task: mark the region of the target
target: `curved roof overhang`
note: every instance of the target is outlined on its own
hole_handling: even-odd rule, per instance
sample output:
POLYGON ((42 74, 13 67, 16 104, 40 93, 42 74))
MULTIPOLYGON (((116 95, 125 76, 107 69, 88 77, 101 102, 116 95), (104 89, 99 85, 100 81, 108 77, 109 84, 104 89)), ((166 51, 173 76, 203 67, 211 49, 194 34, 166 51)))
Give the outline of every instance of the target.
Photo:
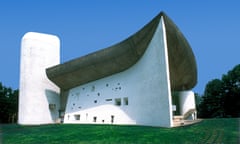
POLYGON ((187 90, 191 89, 196 85, 197 81, 197 66, 194 54, 188 42, 180 31, 170 18, 165 15, 163 15, 165 25, 166 29, 167 41, 168 50, 169 68, 170 73, 171 89, 177 91, 187 90))
POLYGON ((173 22, 162 12, 155 17, 152 21, 142 28, 142 29, 125 40, 117 44, 112 46, 82 57, 74 59, 65 63, 54 66, 47 69, 46 71, 48 78, 61 88, 61 89, 66 90, 77 86, 121 72, 127 69, 133 65, 141 58, 148 46, 159 23, 161 18, 163 18, 165 23, 167 38, 168 52, 171 86, 171 90, 185 90, 190 89, 194 87, 197 81, 197 70, 195 58, 191 49, 187 41, 179 30, 173 22))

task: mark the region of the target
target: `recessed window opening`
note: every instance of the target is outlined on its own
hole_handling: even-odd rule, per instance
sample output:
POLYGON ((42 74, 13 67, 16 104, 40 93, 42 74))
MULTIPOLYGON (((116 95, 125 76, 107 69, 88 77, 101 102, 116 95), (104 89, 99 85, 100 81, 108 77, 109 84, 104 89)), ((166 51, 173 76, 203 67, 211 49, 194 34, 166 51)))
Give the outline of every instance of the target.
POLYGON ((124 97, 123 99, 124 105, 128 105, 129 104, 128 99, 128 97, 124 97))
POLYGON ((120 106, 121 106, 121 98, 116 98, 115 101, 115 105, 120 106))
POLYGON ((92 87, 91 91, 95 91, 95 86, 92 86, 92 87))
POLYGON ((94 100, 94 103, 97 103, 97 100, 94 100))
POLYGON ((98 96, 100 96, 100 93, 97 93, 98 96))
POLYGON ((97 117, 95 115, 93 118, 93 122, 96 122, 97 121, 97 117))
POLYGON ((80 120, 80 114, 75 114, 77 115, 74 115, 75 120, 80 120))
POLYGON ((106 99, 106 101, 112 101, 112 99, 106 99))
POLYGON ((114 123, 114 115, 111 115, 111 123, 114 123))
POLYGON ((56 108, 56 104, 49 104, 49 109, 54 110, 56 108))

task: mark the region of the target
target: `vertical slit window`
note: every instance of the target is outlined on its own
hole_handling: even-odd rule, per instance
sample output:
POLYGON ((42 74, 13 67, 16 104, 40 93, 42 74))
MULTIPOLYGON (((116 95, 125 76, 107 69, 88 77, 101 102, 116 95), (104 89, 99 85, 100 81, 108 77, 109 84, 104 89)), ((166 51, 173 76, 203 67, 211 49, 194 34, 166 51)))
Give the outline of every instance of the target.
POLYGON ((128 105, 129 104, 128 97, 124 97, 126 98, 123 98, 124 105, 128 105))

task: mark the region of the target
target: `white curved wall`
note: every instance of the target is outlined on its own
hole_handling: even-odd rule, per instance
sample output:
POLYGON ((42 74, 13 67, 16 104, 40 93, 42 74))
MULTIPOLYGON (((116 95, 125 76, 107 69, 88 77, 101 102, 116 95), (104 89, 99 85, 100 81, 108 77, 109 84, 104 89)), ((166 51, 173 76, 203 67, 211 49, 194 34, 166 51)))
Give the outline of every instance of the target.
POLYGON ((56 65, 60 63, 60 42, 58 37, 51 35, 33 32, 29 32, 24 35, 22 39, 21 50, 20 78, 19 108, 19 113, 18 124, 38 124, 53 123, 58 118, 59 100, 59 88, 48 79, 45 72, 45 69, 51 66, 56 65), (56 107, 52 109, 49 109, 49 104, 55 104, 56 107))
POLYGON ((171 96, 168 66, 168 58, 164 23, 162 18, 158 27, 146 51, 140 60, 135 65, 123 72, 98 80, 76 87, 70 90, 69 93, 64 121, 64 123, 103 123, 126 124, 134 124, 155 126, 172 127, 172 115, 171 96), (121 105, 119 106, 115 105, 115 99, 121 100, 121 105), (124 104, 124 100, 128 99, 128 104, 124 104))
POLYGON ((180 107, 180 114, 183 115, 188 111, 191 109, 196 109, 195 102, 195 97, 194 92, 190 91, 182 91, 180 92, 179 93, 179 99, 180 103, 179 101, 180 107))

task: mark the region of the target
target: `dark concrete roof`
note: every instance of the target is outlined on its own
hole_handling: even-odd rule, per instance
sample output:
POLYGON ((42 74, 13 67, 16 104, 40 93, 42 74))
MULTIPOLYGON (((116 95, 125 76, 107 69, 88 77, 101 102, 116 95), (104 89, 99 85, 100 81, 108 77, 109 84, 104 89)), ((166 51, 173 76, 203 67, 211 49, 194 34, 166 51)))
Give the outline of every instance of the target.
POLYGON ((72 60, 62 64, 57 65, 47 69, 46 71, 48 78, 56 84, 62 89, 65 90, 108 76, 121 72, 127 69, 136 63, 141 57, 144 53, 148 46, 159 23, 161 18, 163 18, 165 23, 167 36, 167 40, 169 60, 169 64, 171 84, 171 90, 183 90, 190 89, 194 87, 197 81, 197 68, 195 58, 190 46, 187 41, 174 23, 162 12, 155 17, 152 21, 142 28, 142 29, 125 40, 119 43, 109 47, 85 56, 78 58, 72 60))

